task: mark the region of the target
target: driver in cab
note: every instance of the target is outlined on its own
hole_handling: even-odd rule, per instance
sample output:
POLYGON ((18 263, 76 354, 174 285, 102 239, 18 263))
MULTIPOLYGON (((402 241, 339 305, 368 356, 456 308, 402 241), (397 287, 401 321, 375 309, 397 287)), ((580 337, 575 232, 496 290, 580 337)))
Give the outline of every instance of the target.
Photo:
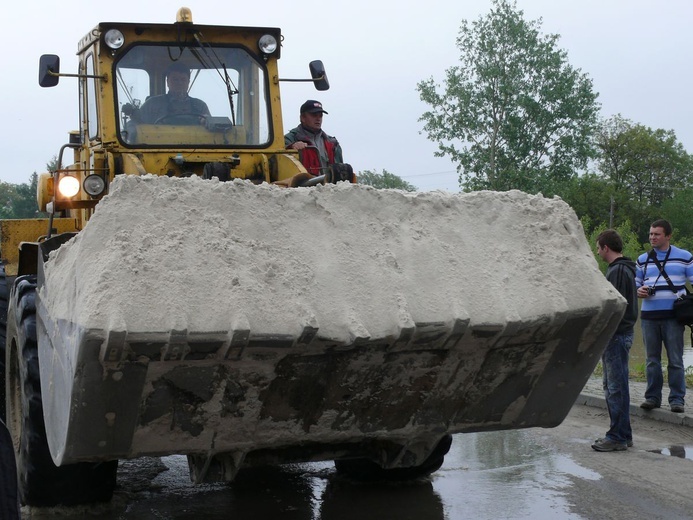
POLYGON ((195 122, 204 125, 206 117, 210 116, 210 112, 206 102, 188 95, 188 90, 191 74, 189 68, 181 63, 174 63, 166 71, 167 94, 151 97, 147 99, 136 113, 130 114, 134 122, 148 124, 191 124, 195 122))

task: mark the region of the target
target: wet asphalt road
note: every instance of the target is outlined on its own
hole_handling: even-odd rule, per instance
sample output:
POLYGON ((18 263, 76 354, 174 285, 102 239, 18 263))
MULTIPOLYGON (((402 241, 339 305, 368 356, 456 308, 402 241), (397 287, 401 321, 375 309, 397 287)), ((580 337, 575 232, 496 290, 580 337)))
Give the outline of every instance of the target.
POLYGON ((121 461, 118 489, 112 502, 105 505, 75 508, 23 509, 22 518, 40 519, 55 518, 149 519, 320 520, 377 520, 540 519, 656 519, 693 518, 693 428, 634 417, 635 446, 624 453, 596 453, 590 447, 591 441, 604 433, 608 420, 604 410, 576 405, 564 423, 558 428, 457 435, 443 467, 428 480, 405 485, 363 485, 344 480, 335 474, 332 463, 306 464, 244 471, 233 484, 193 486, 189 482, 186 459, 180 456, 121 461))

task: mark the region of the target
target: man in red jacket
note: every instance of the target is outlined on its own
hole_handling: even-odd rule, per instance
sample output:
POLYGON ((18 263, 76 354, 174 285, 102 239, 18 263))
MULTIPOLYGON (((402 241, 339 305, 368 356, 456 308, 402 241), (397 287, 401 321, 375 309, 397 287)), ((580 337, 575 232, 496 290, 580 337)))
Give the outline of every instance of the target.
POLYGON ((288 132, 285 136, 285 144, 288 149, 298 150, 300 159, 307 171, 313 175, 320 175, 326 173, 328 166, 337 163, 343 163, 342 150, 336 138, 328 135, 322 129, 323 114, 327 114, 318 100, 308 100, 300 107, 300 125, 288 132))

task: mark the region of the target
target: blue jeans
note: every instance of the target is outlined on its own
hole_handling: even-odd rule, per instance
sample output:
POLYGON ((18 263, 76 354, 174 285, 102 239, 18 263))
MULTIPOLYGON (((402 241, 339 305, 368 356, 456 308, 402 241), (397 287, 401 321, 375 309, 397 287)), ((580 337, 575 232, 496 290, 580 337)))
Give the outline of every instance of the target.
POLYGON ((661 406, 662 396, 663 378, 661 362, 662 343, 666 350, 668 362, 667 367, 669 390, 669 404, 675 404, 684 405, 686 389, 685 378, 685 370, 683 364, 683 342, 684 326, 679 324, 675 319, 663 319, 657 320, 641 319, 642 330, 646 353, 646 366, 647 386, 645 394, 645 399, 651 399, 661 406))
POLYGON ((610 427, 605 437, 615 442, 624 443, 632 440, 632 432, 629 413, 630 402, 628 361, 629 353, 633 340, 633 333, 627 334, 615 334, 609 342, 602 356, 603 370, 603 383, 606 401, 610 419, 610 427))

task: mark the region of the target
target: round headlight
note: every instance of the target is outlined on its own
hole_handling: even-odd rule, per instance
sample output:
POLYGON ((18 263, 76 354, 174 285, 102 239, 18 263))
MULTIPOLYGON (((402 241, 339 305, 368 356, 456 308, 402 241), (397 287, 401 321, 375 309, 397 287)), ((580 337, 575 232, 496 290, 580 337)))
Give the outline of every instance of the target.
POLYGON ((99 175, 92 174, 87 177, 86 178, 83 183, 83 186, 86 193, 93 197, 99 196, 104 192, 106 185, 105 180, 99 175))
POLYGON ((79 180, 77 178, 70 176, 63 176, 59 181, 58 190, 61 195, 66 198, 70 198, 74 196, 79 192, 80 186, 79 180))
POLYGON ((111 29, 106 32, 104 38, 104 42, 109 48, 114 50, 118 49, 123 46, 124 42, 124 37, 121 31, 115 29, 111 29))
POLYGON ((261 37, 258 42, 258 46, 261 52, 265 54, 271 54, 275 52, 277 48, 277 41, 275 37, 271 35, 267 34, 261 37))

